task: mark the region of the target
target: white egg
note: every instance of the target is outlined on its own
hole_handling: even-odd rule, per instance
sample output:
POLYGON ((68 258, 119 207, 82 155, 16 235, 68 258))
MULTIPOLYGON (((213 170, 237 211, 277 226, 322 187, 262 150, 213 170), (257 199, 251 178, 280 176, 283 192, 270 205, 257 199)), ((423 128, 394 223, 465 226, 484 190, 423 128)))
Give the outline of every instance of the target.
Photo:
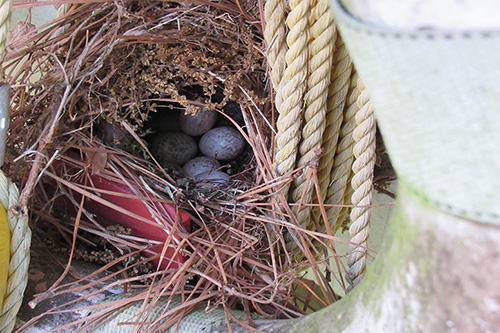
POLYGON ((151 152, 161 165, 165 167, 172 164, 180 165, 184 164, 195 156, 197 152, 197 145, 193 138, 181 132, 166 132, 157 134, 153 139, 151 143, 151 152))
POLYGON ((200 150, 204 155, 215 158, 222 161, 230 160, 235 158, 242 153, 245 147, 245 141, 239 131, 231 127, 218 127, 212 129, 203 135, 199 143, 200 150))
POLYGON ((211 157, 205 156, 200 156, 192 159, 186 163, 183 167, 184 174, 189 177, 194 177, 199 174, 214 171, 222 165, 215 159, 211 157))
POLYGON ((181 113, 179 120, 180 126, 183 132, 191 136, 198 136, 202 135, 211 129, 216 122, 218 115, 216 111, 208 110, 204 110, 194 115, 181 113))

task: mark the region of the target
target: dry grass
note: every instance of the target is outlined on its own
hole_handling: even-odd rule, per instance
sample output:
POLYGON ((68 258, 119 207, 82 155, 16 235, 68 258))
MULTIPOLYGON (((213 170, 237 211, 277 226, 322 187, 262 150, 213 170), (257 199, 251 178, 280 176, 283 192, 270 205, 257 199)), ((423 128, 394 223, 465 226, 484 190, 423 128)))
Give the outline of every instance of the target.
MULTIPOLYGON (((279 189, 304 170, 299 169, 288 175, 277 177, 272 164, 272 145, 275 115, 270 100, 258 3, 247 1, 198 1, 169 2, 151 1, 113 2, 85 1, 45 27, 24 35, 7 54, 5 70, 8 80, 13 86, 13 111, 7 160, 8 172, 23 188, 19 205, 31 212, 34 231, 41 227, 55 232, 71 254, 64 274, 68 274, 72 259, 83 248, 92 248, 94 234, 110 243, 114 254, 100 270, 113 272, 97 282, 88 282, 87 278, 70 285, 61 285, 62 278, 32 302, 36 303, 49 297, 87 288, 105 282, 105 289, 118 285, 132 292, 128 298, 112 302, 107 312, 101 312, 88 319, 87 325, 105 317, 109 312, 137 300, 144 300, 153 304, 162 296, 181 295, 186 299, 183 305, 165 314, 170 319, 162 325, 173 326, 188 312, 210 301, 210 307, 223 306, 226 311, 236 308, 274 318, 293 318, 323 307, 338 299, 331 287, 331 279, 343 286, 343 268, 335 253, 336 237, 302 229, 294 224, 293 204, 288 202, 279 189), (145 133, 144 123, 156 110, 161 101, 176 101, 189 112, 197 112, 196 103, 185 91, 192 86, 201 87, 202 93, 209 98, 219 89, 224 91, 224 100, 208 104, 210 108, 220 110, 227 101, 237 101, 242 109, 245 125, 239 128, 253 151, 245 167, 239 167, 232 178, 231 187, 209 191, 163 170, 149 153, 141 134, 145 133), (133 216, 127 207, 118 207, 99 197, 99 190, 83 185, 53 167, 62 161, 78 169, 78 177, 87 178, 96 173, 135 189, 136 193, 128 196, 147 202, 154 208, 154 202, 167 202, 190 214, 193 227, 191 231, 157 212, 158 220, 148 222, 171 230, 180 237, 168 237, 163 248, 173 247, 187 259, 179 269, 155 269, 145 272, 137 268, 153 258, 128 260, 152 244, 149 240, 112 232, 102 227, 82 205, 82 196, 133 216), (136 155, 110 147, 103 142, 100 129, 105 121, 113 121, 134 137, 136 155), (308 260, 296 263, 294 254, 285 251, 283 235, 290 232, 308 260), (73 213, 58 209, 59 197, 67 197, 75 208, 73 213), (300 271, 311 266, 317 283, 300 278, 300 271), (323 248, 310 247, 314 238, 323 248), (80 159, 74 158, 70 151, 80 153, 80 159), (326 264, 326 270, 319 270, 319 264, 326 264), (133 262, 125 268, 123 262, 133 262)), ((318 183, 315 170, 311 167, 308 180, 318 183)))

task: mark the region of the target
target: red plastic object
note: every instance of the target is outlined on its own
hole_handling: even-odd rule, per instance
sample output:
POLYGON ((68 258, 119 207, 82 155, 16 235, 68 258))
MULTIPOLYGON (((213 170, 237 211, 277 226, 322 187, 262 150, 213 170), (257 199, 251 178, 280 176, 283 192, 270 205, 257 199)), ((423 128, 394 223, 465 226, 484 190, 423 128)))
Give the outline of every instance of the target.
MULTIPOLYGON (((164 242, 168 239, 170 232, 178 220, 177 228, 182 228, 189 233, 190 229, 190 218, 186 213, 165 202, 155 202, 153 207, 148 207, 148 202, 135 198, 121 196, 105 193, 100 193, 99 197, 128 211, 149 221, 149 223, 138 218, 131 216, 125 212, 121 212, 104 204, 87 197, 84 203, 84 208, 96 216, 96 221, 102 225, 107 226, 119 224, 131 228, 133 236, 155 241, 164 242), (160 221, 164 222, 166 226, 161 226, 160 221), (153 214, 157 216, 156 221, 153 214)), ((90 186, 91 183, 94 188, 120 194, 124 194, 137 197, 137 193, 126 185, 117 183, 106 178, 100 175, 89 175, 90 178, 80 177, 76 180, 72 179, 71 181, 84 185, 90 186)), ((179 243, 180 237, 174 232, 169 242, 169 246, 165 252, 160 268, 163 269, 170 268, 175 269, 180 267, 184 261, 184 256, 180 253, 175 254, 175 244, 179 243)), ((62 170, 75 170, 76 166, 60 161, 58 161, 53 164, 60 177, 67 179, 62 173, 62 170), (61 168, 63 164, 66 168, 61 168)), ((143 252, 148 256, 153 256, 163 251, 163 245, 159 245, 143 252)), ((75 199, 80 200, 82 195, 73 191, 75 199)), ((160 259, 155 259, 153 263, 158 264, 160 259)), ((145 196, 142 192, 140 195, 145 196)))

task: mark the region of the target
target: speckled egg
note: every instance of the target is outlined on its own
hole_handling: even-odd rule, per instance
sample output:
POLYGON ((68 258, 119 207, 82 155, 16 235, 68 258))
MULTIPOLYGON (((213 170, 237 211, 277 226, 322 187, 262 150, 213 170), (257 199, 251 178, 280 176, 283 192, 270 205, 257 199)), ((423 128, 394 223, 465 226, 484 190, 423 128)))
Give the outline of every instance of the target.
POLYGON ((186 163, 183 167, 184 174, 189 177, 193 177, 199 174, 208 172, 213 171, 220 167, 221 165, 217 160, 211 157, 205 156, 200 156, 192 159, 186 163))
POLYGON ((193 115, 181 113, 179 120, 180 126, 183 132, 191 136, 199 136, 204 134, 211 129, 216 122, 218 116, 216 111, 205 110, 193 115))
POLYGON ((215 158, 222 161, 230 160, 235 158, 244 151, 245 141, 239 132, 239 131, 231 127, 218 127, 212 129, 203 135, 199 143, 200 150, 204 155, 215 158))
POLYGON ((195 156, 197 152, 197 145, 194 139, 182 132, 166 132, 157 134, 153 139, 151 143, 151 152, 161 165, 165 167, 173 164, 180 165, 184 164, 195 156))
POLYGON ((213 184, 217 185, 218 184, 224 184, 230 181, 230 176, 226 173, 222 171, 211 171, 213 172, 208 171, 210 172, 205 172, 197 175, 194 177, 196 181, 201 182, 213 184))

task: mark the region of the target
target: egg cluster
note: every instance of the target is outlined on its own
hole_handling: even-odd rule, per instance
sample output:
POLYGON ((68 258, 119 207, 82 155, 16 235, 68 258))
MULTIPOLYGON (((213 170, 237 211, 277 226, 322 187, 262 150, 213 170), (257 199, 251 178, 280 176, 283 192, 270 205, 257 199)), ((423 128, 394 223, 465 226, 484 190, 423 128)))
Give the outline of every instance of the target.
POLYGON ((222 162, 234 160, 244 151, 246 144, 244 139, 237 129, 222 122, 223 126, 216 126, 218 115, 218 111, 204 110, 194 115, 181 113, 173 122, 178 121, 178 131, 175 130, 177 126, 170 126, 174 130, 157 132, 150 141, 151 152, 163 167, 168 167, 173 165, 182 166, 184 175, 200 182, 208 182, 214 184, 222 184, 228 182, 230 178, 226 172, 220 170, 222 162))

